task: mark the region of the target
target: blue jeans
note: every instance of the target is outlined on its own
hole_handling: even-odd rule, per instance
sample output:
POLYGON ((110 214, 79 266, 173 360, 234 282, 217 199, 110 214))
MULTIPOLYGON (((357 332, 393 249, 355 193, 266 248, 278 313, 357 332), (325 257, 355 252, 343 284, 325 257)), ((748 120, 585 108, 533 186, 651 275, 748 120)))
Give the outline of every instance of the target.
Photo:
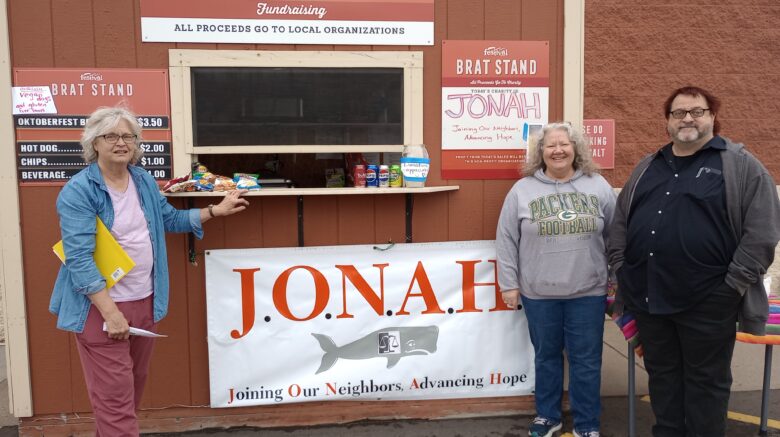
POLYGON ((535 401, 538 416, 555 421, 561 421, 561 407, 563 387, 563 352, 565 348, 569 363, 569 396, 574 419, 574 427, 579 432, 598 431, 600 427, 600 392, 602 353, 602 345, 606 296, 598 296, 569 299, 531 299, 523 296, 522 301, 527 317, 531 340, 535 351, 535 401))

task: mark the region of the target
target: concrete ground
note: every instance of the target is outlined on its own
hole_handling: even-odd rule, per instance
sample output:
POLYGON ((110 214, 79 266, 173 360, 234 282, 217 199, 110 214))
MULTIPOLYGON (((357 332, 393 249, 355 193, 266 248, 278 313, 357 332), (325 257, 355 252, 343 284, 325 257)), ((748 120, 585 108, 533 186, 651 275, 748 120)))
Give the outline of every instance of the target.
MULTIPOLYGON (((524 437, 528 435, 527 426, 532 417, 514 416, 448 419, 432 421, 417 420, 381 421, 365 421, 346 425, 273 429, 240 428, 227 430, 206 430, 175 434, 145 434, 146 437, 170 437, 176 435, 191 437, 336 437, 340 436, 417 437, 524 437)), ((734 376, 733 391, 730 403, 730 418, 727 430, 727 437, 744 437, 758 435, 758 420, 760 416, 764 355, 764 346, 743 344, 738 342, 735 347, 732 369, 734 376)), ((628 435, 628 401, 627 397, 628 365, 628 349, 621 333, 611 320, 606 320, 602 372, 602 437, 624 437, 628 435)), ((636 419, 635 423, 636 437, 649 437, 654 420, 647 395, 647 377, 640 358, 636 362, 636 419)), ((775 347, 773 353, 773 382, 770 397, 769 418, 774 420, 767 436, 780 437, 780 347, 775 347)), ((572 424, 571 417, 566 415, 562 437, 571 437, 572 424)))
POLYGON ((10 414, 8 391, 7 370, 5 352, 5 345, 0 345, 0 437, 16 437, 18 434, 16 427, 17 423, 18 423, 16 418, 10 414))
MULTIPOLYGON (((448 436, 471 437, 500 436, 504 437, 527 436, 527 426, 530 418, 521 416, 502 416, 498 417, 458 418, 432 421, 408 420, 386 421, 369 421, 333 426, 266 429, 235 428, 227 430, 205 430, 174 434, 144 434, 148 437, 158 437, 179 435, 193 437, 241 437, 256 436, 279 437, 307 437, 366 436, 443 437, 448 436)), ((732 367, 734 378, 733 391, 730 404, 730 418, 727 431, 728 437, 743 437, 757 435, 761 401, 761 392, 765 346, 744 344, 737 342, 732 367)), ((605 332, 602 386, 602 437, 624 437, 628 435, 627 400, 627 348, 620 332, 612 322, 608 320, 605 327, 605 332)), ((636 437, 649 436, 653 418, 649 403, 646 399, 647 387, 647 377, 640 358, 636 364, 637 399, 636 404, 636 437)), ((16 418, 9 414, 5 361, 5 347, 0 345, 0 437, 14 437, 18 435, 16 418)), ((780 347, 775 347, 773 355, 773 377, 769 411, 770 425, 768 436, 780 437, 780 347)), ((571 433, 571 417, 566 416, 564 431, 571 433)), ((565 433, 560 437, 572 437, 565 433)))
MULTIPOLYGON (((357 437, 524 437, 528 435, 527 427, 530 417, 516 416, 438 420, 434 421, 390 421, 372 422, 366 421, 347 425, 299 428, 269 429, 250 429, 212 430, 175 434, 145 434, 144 437, 171 437, 176 435, 191 437, 335 437, 346 436, 357 437)), ((601 437, 624 437, 628 435, 626 412, 627 401, 625 397, 604 397, 601 437)), ((749 415, 760 410, 760 392, 737 392, 732 395, 731 407, 732 411, 745 409, 749 415)), ((650 429, 653 421, 649 402, 638 400, 637 405, 636 437, 651 437, 650 429)), ((758 425, 736 420, 729 420, 726 435, 730 437, 743 437, 758 435, 758 425)), ((780 415, 780 390, 774 390, 772 394, 774 400, 770 408, 776 418, 780 415)), ((564 420, 564 434, 558 434, 562 437, 571 437, 571 417, 567 415, 564 420)), ((780 429, 771 429, 767 436, 780 437, 780 429)))

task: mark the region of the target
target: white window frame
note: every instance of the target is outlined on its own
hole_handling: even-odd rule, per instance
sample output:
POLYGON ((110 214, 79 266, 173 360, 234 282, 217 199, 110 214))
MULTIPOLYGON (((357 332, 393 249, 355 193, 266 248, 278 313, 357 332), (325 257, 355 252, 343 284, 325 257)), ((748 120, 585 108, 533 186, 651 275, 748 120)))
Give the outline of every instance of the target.
POLYGON ((347 51, 259 51, 237 50, 177 50, 169 50, 169 73, 170 81, 173 175, 187 174, 191 165, 202 154, 320 153, 378 152, 401 152, 405 144, 422 144, 423 135, 423 52, 405 51, 367 51, 363 52, 347 51), (398 68, 403 68, 403 144, 369 145, 284 145, 195 146, 193 140, 193 127, 191 73, 192 67, 251 67, 398 68))
POLYGON ((581 128, 583 124, 584 112, 584 52, 585 4, 580 0, 564 0, 564 53, 563 98, 563 119, 568 121, 581 128))

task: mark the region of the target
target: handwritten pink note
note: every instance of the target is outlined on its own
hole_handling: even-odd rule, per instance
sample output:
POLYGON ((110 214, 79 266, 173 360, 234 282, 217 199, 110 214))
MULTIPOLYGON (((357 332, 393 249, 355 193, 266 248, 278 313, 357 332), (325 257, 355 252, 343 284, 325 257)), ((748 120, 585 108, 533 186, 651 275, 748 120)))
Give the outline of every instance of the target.
POLYGON ((56 114, 57 110, 49 86, 25 86, 23 87, 12 87, 13 105, 13 115, 32 114, 56 114))

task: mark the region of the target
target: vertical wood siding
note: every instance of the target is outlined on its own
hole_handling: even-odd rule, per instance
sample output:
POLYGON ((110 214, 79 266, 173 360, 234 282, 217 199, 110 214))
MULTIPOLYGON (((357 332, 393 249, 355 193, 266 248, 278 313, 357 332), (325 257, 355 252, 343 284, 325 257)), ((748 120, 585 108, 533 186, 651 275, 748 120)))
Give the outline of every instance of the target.
MULTIPOLYGON (((550 120, 556 120, 562 115, 562 0, 544 1, 518 0, 435 0, 435 45, 430 47, 187 44, 141 43, 139 1, 111 0, 8 0, 13 67, 167 68, 169 48, 273 50, 416 50, 424 51, 424 139, 432 159, 431 184, 461 185, 458 192, 415 195, 414 200, 413 235, 416 242, 494 239, 496 221, 505 194, 515 181, 442 180, 440 176, 441 112, 441 40, 446 39, 550 40, 551 78, 550 120)), ((168 235, 171 287, 171 303, 168 316, 161 322, 160 330, 170 336, 157 342, 142 408, 206 405, 209 400, 204 263, 203 250, 223 248, 297 246, 297 197, 250 198, 250 209, 236 216, 209 222, 205 227, 205 238, 197 243, 197 267, 188 263, 186 235, 168 235)), ((34 410, 36 415, 90 411, 73 336, 55 329, 55 317, 47 312, 49 297, 59 264, 49 248, 60 237, 55 202, 59 186, 21 187, 20 192, 26 297, 34 410)), ((361 196, 316 196, 304 198, 304 229, 306 245, 376 244, 405 241, 405 195, 361 196)), ((187 199, 173 199, 174 206, 187 207, 187 199)), ((205 207, 209 200, 194 200, 194 207, 205 207)), ((276 406, 294 411, 296 406, 276 406)), ((314 408, 328 408, 318 403, 314 408)))

